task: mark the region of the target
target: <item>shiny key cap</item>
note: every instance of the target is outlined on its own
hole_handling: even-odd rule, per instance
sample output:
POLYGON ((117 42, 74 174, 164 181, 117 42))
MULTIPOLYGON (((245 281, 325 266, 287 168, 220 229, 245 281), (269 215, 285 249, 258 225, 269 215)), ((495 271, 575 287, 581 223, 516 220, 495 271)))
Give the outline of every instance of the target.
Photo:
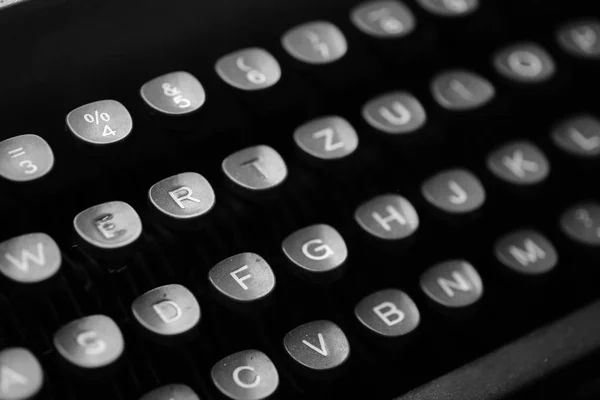
POLYGON ((600 246, 600 204, 593 202, 586 202, 574 205, 565 211, 560 218, 560 226, 562 231, 571 239, 580 244, 595 247, 600 246))
POLYGON ((418 3, 425 9, 434 14, 445 17, 458 17, 467 15, 477 10, 479 6, 479 0, 418 0, 418 3))
POLYGON ((361 4, 352 10, 351 19, 354 25, 363 32, 369 35, 381 38, 395 38, 402 37, 409 34, 414 30, 416 23, 415 19, 411 11, 404 3, 397 1, 370 1, 361 4))
POLYGON ((447 311, 467 307, 476 304, 483 294, 483 283, 478 273, 470 263, 464 260, 452 260, 440 263, 430 268, 421 275, 420 280, 420 287, 423 292, 432 303, 447 311))
POLYGON ((289 54, 298 60, 310 64, 324 64, 333 62, 338 60, 346 54, 348 46, 345 38, 341 31, 332 23, 325 21, 316 21, 303 24, 292 29, 285 33, 282 38, 282 45, 289 54))
POLYGON ((596 59, 600 58, 600 21, 591 19, 586 19, 582 20, 576 21, 567 24, 559 29, 558 34, 558 42, 561 47, 569 53, 575 56, 586 59, 596 59))
POLYGON ((582 158, 590 158, 600 156, 600 121, 595 117, 589 114, 580 114, 568 118, 560 122, 552 131, 551 136, 554 143, 561 150, 571 155, 582 158))
MULTIPOLYGON (((405 338, 415 331, 420 322, 420 314, 416 305, 410 297, 402 291, 397 289, 384 289, 373 293, 362 299, 356 306, 354 310, 355 316, 362 326, 365 328, 378 339, 392 339, 385 342, 394 340, 399 343, 405 338)), ((384 343, 389 346, 392 343, 384 343)))
POLYGON ((535 43, 526 42, 513 45, 500 50, 493 56, 493 64, 499 74, 511 81, 522 83, 538 83, 546 81, 553 77, 556 69, 554 61, 547 51, 535 43))
POLYGON ((54 165, 54 155, 48 143, 42 138, 36 135, 30 134, 26 134, 10 138, 0 142, 0 176, 8 180, 15 182, 26 182, 35 180, 44 176, 50 172, 54 165))
POLYGON ((128 111, 120 102, 113 100, 101 100, 81 106, 73 110, 67 115, 66 120, 67 126, 73 135, 82 142, 94 145, 105 145, 115 143, 123 140, 130 134, 133 128, 133 122, 131 116, 128 111))
POLYGON ((125 202, 119 201, 111 201, 91 207, 79 213, 74 219, 73 223, 75 230, 80 238, 87 244, 99 249, 108 250, 114 250, 123 248, 135 242, 140 236, 142 232, 142 224, 139 216, 135 210, 125 202))
POLYGON ((495 256, 501 264, 517 274, 535 276, 545 274, 551 271, 555 268, 558 261, 558 255, 552 243, 545 237, 537 231, 527 229, 525 230, 519 230, 506 234, 497 241, 494 247, 495 256))
POLYGON ((311 377, 324 379, 330 377, 332 372, 339 372, 341 367, 346 363, 350 355, 350 345, 343 331, 333 322, 326 320, 317 320, 301 325, 287 333, 283 340, 285 350, 294 362, 293 366, 311 377))
POLYGON ((177 284, 167 284, 153 289, 143 294, 134 300, 131 306, 132 312, 135 318, 140 325, 147 330, 155 334, 160 338, 173 337, 187 333, 197 326, 201 318, 201 312, 200 307, 194 295, 184 286, 177 284))
POLYGON ((431 84, 431 91, 434 98, 439 105, 445 109, 452 111, 465 111, 480 108, 491 101, 495 96, 495 88, 488 80, 472 72, 464 70, 447 70, 435 76, 431 84))
POLYGON ((279 64, 274 57, 265 50, 260 48, 247 48, 229 54, 222 57, 218 60, 215 66, 216 71, 223 81, 235 88, 246 91, 251 91, 265 89, 274 85, 281 79, 281 70, 279 64))
POLYGON ((287 176, 287 167, 284 161, 277 151, 270 147, 265 145, 260 145, 243 149, 228 156, 222 163, 222 169, 228 181, 234 190, 246 195, 269 190, 274 188, 283 183, 287 176))
POLYGON ((61 266, 62 261, 60 249, 56 243, 51 237, 44 233, 32 233, 21 235, 0 243, 0 273, 9 279, 15 282, 28 284, 41 282, 46 280, 57 274, 61 266))
POLYGON ((246 252, 227 258, 211 268, 208 275, 209 281, 217 296, 224 304, 238 311, 248 311, 250 306, 254 307, 268 296, 274 290, 276 283, 275 275, 267 262, 257 254, 246 252))
POLYGON ((260 400, 268 398, 275 393, 279 385, 279 376, 276 368, 268 356, 257 350, 245 350, 233 354, 226 357, 214 365, 211 371, 212 381, 219 390, 226 398, 234 400, 260 400))
POLYGON ((36 357, 27 349, 18 347, 11 347, 0 350, 0 400, 26 400, 31 398, 39 392, 43 385, 44 379, 44 375, 40 364, 36 357))
POLYGON ((61 328, 54 334, 54 345, 59 354, 70 363, 78 367, 85 369, 93 369, 107 366, 115 362, 122 355, 124 348, 124 340, 120 329, 112 319, 103 315, 93 315, 72 321, 61 328))
POLYGON ((512 184, 521 185, 533 185, 543 182, 549 174, 550 170, 550 165, 544 153, 535 145, 528 141, 522 140, 506 144, 494 150, 487 158, 487 167, 495 176, 504 181, 512 184))
POLYGON ((369 125, 378 131, 393 135, 402 135, 415 132, 421 128, 426 122, 427 118, 425 110, 417 98, 411 94, 406 92, 392 92, 377 97, 371 100, 364 105, 362 109, 362 115, 369 125))
POLYGON ((215 204, 215 194, 211 185, 202 175, 194 172, 185 172, 164 179, 156 183, 149 189, 148 198, 154 210, 158 212, 162 219, 177 225, 182 226, 185 222, 196 221, 201 217, 209 213, 215 204))
POLYGON ((180 384, 170 384, 158 388, 151 391, 142 396, 139 400, 201 400, 198 396, 191 388, 186 385, 180 384))
POLYGON ((140 90, 140 94, 147 105, 159 113, 172 116, 183 115, 191 113, 201 108, 206 99, 205 91, 202 85, 194 76, 187 72, 183 71, 177 71, 160 76, 144 84, 140 90))
POLYGON ((348 121, 341 117, 337 116, 327 116, 310 121, 302 125, 296 129, 293 136, 296 144, 301 151, 315 159, 324 161, 329 160, 338 160, 349 156, 358 148, 359 140, 356 131, 348 121))
POLYGON ((390 194, 378 196, 364 203, 357 208, 354 215, 355 220, 363 230, 374 237, 387 241, 393 241, 406 238, 414 234, 419 225, 419 218, 416 211, 410 202, 402 196, 390 194))
POLYGON ((468 170, 460 169, 454 169, 441 172, 430 178, 424 182, 421 188, 422 194, 427 201, 438 209, 451 214, 462 214, 472 212, 478 209, 484 204, 486 196, 485 191, 479 179, 468 170))
POLYGON ((348 250, 344 240, 340 234, 331 226, 323 224, 318 224, 299 229, 284 239, 282 246, 282 250, 290 264, 293 272, 314 282, 329 282, 330 280, 340 278, 343 271, 343 267, 348 256, 348 250))

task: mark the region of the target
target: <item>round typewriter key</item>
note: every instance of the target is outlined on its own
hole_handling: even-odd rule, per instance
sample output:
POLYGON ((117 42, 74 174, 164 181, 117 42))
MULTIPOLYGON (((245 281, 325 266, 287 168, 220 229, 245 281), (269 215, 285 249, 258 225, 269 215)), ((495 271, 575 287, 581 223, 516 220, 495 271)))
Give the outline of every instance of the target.
POLYGON ((200 400, 196 393, 189 387, 185 385, 181 384, 170 384, 165 386, 155 389, 141 397, 140 400, 200 400))
POLYGON ((50 278, 58 272, 61 266, 62 261, 60 249, 56 243, 51 237, 44 233, 30 233, 32 234, 21 235, 0 243, 0 273, 12 281, 25 284, 41 282, 50 278))
POLYGON ((298 26, 285 33, 282 38, 282 45, 289 54, 300 61, 311 64, 321 64, 333 62, 343 57, 347 51, 347 43, 345 38, 341 31, 334 25, 325 21, 315 21, 298 26))
POLYGON ((411 11, 402 3, 398 1, 369 1, 361 4, 354 9, 351 14, 351 19, 354 25, 366 34, 380 38, 395 38, 402 37, 409 34, 414 30, 416 23, 415 19, 411 11))
POLYGON ((201 217, 209 213, 215 204, 215 194, 209 182, 200 174, 193 172, 185 172, 166 178, 155 184, 149 189, 148 196, 150 202, 154 210, 158 212, 162 219, 177 225, 182 225, 186 222, 191 221, 196 221, 201 217))
POLYGON ((593 247, 600 246, 600 204, 591 203, 581 203, 571 207, 563 213, 560 219, 560 226, 563 232, 570 238, 578 243, 593 247))
POLYGON ((279 385, 279 376, 277 370, 271 360, 263 353, 257 350, 245 350, 226 357, 214 365, 211 371, 212 381, 221 393, 229 399, 236 400, 260 400, 265 399, 274 394, 279 385))
POLYGON ((260 301, 264 299, 274 290, 276 283, 275 276, 271 268, 263 258, 253 253, 242 253, 225 259, 210 269, 208 277, 213 289, 220 300, 226 305, 235 310, 242 311, 249 308, 244 306, 254 306, 260 301))
POLYGON ((419 225, 419 218, 416 211, 410 202, 401 196, 397 195, 388 194, 376 197, 364 203, 358 207, 354 215, 356 221, 362 229, 374 237, 388 241, 400 240, 408 237, 414 234, 419 225))
POLYGON ((600 156, 600 121, 591 115, 586 114, 582 114, 568 118, 557 125, 552 132, 552 140, 559 148, 569 154, 579 157, 588 158, 600 156))
POLYGON ((287 176, 287 167, 281 156, 271 147, 263 145, 259 145, 241 150, 226 157, 222 164, 222 169, 230 186, 241 194, 249 195, 269 190, 283 183, 287 176))
POLYGON ((46 141, 37 135, 27 134, 10 138, 0 142, 0 176, 8 180, 15 182, 24 182, 36 180, 48 174, 54 165, 54 155, 50 147, 46 141))
POLYGON ((448 213, 455 214, 461 214, 471 212, 480 208, 485 203, 485 191, 479 179, 467 170, 457 169, 442 172, 427 180, 422 186, 421 190, 424 197, 429 203, 442 210, 448 213))
POLYGON ((113 250, 123 248, 135 242, 140 236, 142 232, 142 224, 140 218, 134 209, 126 203, 119 201, 112 201, 91 207, 81 212, 75 217, 73 222, 75 230, 80 238, 93 247, 106 250, 113 250))
POLYGON ((191 113, 199 109, 204 103, 206 99, 206 95, 203 87, 197 79, 188 72, 180 71, 166 74, 158 77, 146 83, 141 87, 140 92, 141 96, 147 105, 160 113, 167 115, 183 115, 191 113))
POLYGON ((433 80, 431 84, 431 91, 434 98, 439 105, 444 108, 451 111, 465 111, 479 108, 490 102, 495 96, 495 88, 488 80, 472 72, 464 70, 450 70, 437 75, 433 80))
POLYGON ((331 160, 340 159, 349 156, 357 149, 359 141, 356 131, 349 122, 342 118, 337 116, 326 116, 306 123, 296 129, 294 133, 294 140, 297 146, 305 153, 319 160, 331 160))
POLYGON ((543 152, 536 146, 528 141, 516 141, 504 145, 494 150, 487 158, 487 167, 495 176, 509 183, 519 185, 531 185, 543 182, 549 174, 550 170, 550 166, 548 161, 543 152))
POLYGON ((436 15, 447 17, 452 17, 463 16, 472 13, 479 7, 479 0, 418 0, 418 3, 425 9, 436 15))
POLYGON ((538 232, 531 230, 519 230, 508 234, 499 239, 495 245, 495 256, 502 265, 519 274, 524 275, 539 275, 547 273, 554 269, 558 261, 558 256, 553 246, 550 241, 538 232))
POLYGON ((188 289, 181 285, 175 284, 170 284, 155 288, 145 293, 134 300, 131 307, 133 315, 140 325, 149 331, 161 337, 172 337, 186 333, 190 331, 198 325, 201 317, 200 307, 195 297, 188 289))
POLYGON ((362 113, 363 117, 367 122, 371 126, 377 130, 392 135, 401 135, 414 132, 421 128, 426 122, 427 118, 426 113, 420 102, 412 95, 406 92, 392 92, 377 97, 371 100, 363 106, 362 113))
POLYGON ((131 116, 126 108, 120 102, 113 100, 101 100, 84 105, 73 110, 67 115, 66 120, 67 126, 73 135, 82 142, 94 145, 107 145, 121 141, 127 137, 131 132, 133 128, 133 122, 131 116))
POLYGON ((284 347, 287 353, 292 359, 296 368, 314 378, 328 379, 332 373, 340 372, 340 367, 347 362, 350 355, 350 345, 343 331, 335 323, 325 320, 317 320, 299 326, 286 334, 283 340, 284 347))
POLYGON ((0 351, 0 400, 24 400, 32 398, 39 392, 43 385, 44 375, 40 364, 36 357, 28 350, 24 348, 12 347, 0 351))
POLYGON ((520 43, 503 49, 496 53, 493 59, 494 66, 501 75, 510 80, 522 83, 537 83, 545 81, 551 78, 555 73, 555 63, 549 54, 542 48, 534 43, 520 43))
POLYGON ((196 393, 189 387, 185 385, 181 384, 171 384, 155 389, 141 397, 140 400, 200 400, 196 393))
POLYGON ((263 49, 257 48, 249 48, 237 51, 224 56, 218 60, 215 66, 216 71, 223 81, 235 88, 248 91, 265 89, 274 85, 281 79, 281 70, 279 65, 273 56, 263 49))
POLYGON ((124 341, 120 329, 112 319, 103 315, 93 315, 73 321, 59 329, 54 336, 54 345, 59 354, 65 359, 74 365, 86 369, 90 369, 103 367, 113 363, 120 357, 124 349, 124 341))
POLYGON ((371 294, 361 300, 355 307, 354 314, 362 326, 379 339, 395 339, 404 338, 410 335, 418 326, 420 322, 420 315, 417 306, 409 296, 401 290, 395 289, 384 289, 371 294))
POLYGON ((284 239, 282 246, 283 252, 290 263, 292 270, 299 275, 304 277, 313 282, 328 282, 333 279, 337 279, 341 277, 342 273, 342 268, 348 256, 348 250, 342 237, 333 227, 322 224, 305 227, 296 231, 284 239))
POLYGON ((483 286, 481 278, 473 266, 465 260, 450 260, 436 265, 430 268, 420 276, 420 288, 430 301, 444 309, 457 309, 467 307, 476 304, 483 294, 483 286))
POLYGON ((592 59, 596 59, 600 58, 600 21, 590 19, 588 20, 582 20, 569 23, 562 27, 558 32, 558 42, 560 46, 570 54, 583 58, 592 59))

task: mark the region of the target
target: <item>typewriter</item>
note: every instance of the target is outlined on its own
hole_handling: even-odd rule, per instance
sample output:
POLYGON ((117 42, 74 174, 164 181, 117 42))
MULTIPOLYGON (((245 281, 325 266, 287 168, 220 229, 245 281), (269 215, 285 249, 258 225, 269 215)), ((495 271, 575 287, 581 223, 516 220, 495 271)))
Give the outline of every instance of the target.
POLYGON ((0 399, 127 400, 395 399, 399 400, 600 399, 600 268, 600 9, 596 1, 496 0, 303 0, 212 1, 23 0, 0 2, 3 56, 0 73, 0 399))

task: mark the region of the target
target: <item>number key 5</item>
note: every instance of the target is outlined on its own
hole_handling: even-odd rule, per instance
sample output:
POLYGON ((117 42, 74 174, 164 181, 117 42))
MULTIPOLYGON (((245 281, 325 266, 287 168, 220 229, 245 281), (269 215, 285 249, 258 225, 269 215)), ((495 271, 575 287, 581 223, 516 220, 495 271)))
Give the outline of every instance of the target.
POLYGON ((50 147, 46 141, 37 135, 27 134, 10 138, 0 142, 0 176, 12 181, 19 182, 31 181, 42 177, 48 173, 52 168, 54 164, 54 156, 50 147))

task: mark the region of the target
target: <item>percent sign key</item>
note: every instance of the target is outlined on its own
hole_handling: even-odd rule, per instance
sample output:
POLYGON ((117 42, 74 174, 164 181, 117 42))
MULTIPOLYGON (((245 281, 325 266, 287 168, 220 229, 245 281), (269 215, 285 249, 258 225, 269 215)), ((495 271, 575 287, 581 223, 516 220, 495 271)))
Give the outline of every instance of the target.
POLYGON ((102 145, 111 144, 123 140, 131 133, 133 125, 131 116, 127 109, 120 103, 114 100, 101 100, 84 105, 73 110, 66 116, 66 123, 69 130, 80 140, 86 143, 94 145, 102 145))

